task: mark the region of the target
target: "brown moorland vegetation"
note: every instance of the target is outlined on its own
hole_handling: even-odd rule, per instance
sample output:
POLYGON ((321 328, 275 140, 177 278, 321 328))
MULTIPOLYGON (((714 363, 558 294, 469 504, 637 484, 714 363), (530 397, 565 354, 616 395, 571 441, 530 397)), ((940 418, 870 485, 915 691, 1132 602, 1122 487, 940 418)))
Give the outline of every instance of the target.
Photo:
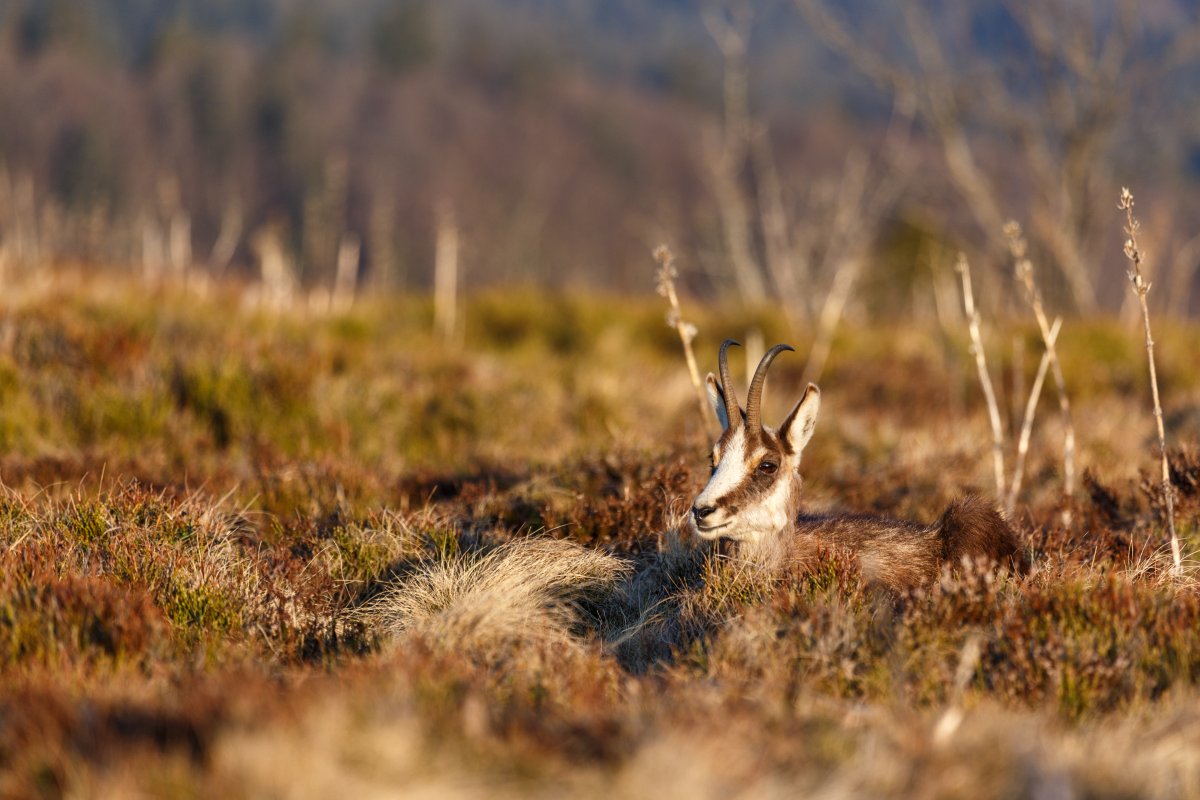
MULTIPOLYGON (((362 794, 661 796, 1196 796, 1200 785, 1200 605, 1192 565, 1172 576, 1139 331, 1111 322, 1067 322, 1056 344, 1071 389, 1082 483, 1064 523, 1059 423, 1045 397, 1012 522, 1035 566, 1024 578, 963 568, 899 599, 864 592, 848 554, 832 552, 769 576, 687 539, 677 521, 705 479, 707 438, 674 332, 654 300, 488 293, 466 301, 463 344, 441 344, 424 298, 377 299, 339 315, 244 309, 234 288, 213 288, 208 296, 78 281, 5 295, 0 329, 0 795, 319 796, 362 794)), ((967 336, 915 325, 844 330, 822 377, 824 411, 803 463, 809 509, 847 508, 929 521, 958 494, 991 489, 990 426, 968 365, 967 336)), ((1190 326, 1155 325, 1178 533, 1190 553, 1200 524, 1200 383, 1190 326)), ((786 325, 775 313, 690 308, 701 369, 711 368, 718 340, 756 327, 778 341, 786 325)), ((773 419, 798 395, 804 363, 780 358, 765 402, 773 419)), ((1012 376, 1004 345, 1018 334, 1036 351, 1038 329, 1015 321, 986 343, 998 375, 1012 376)))

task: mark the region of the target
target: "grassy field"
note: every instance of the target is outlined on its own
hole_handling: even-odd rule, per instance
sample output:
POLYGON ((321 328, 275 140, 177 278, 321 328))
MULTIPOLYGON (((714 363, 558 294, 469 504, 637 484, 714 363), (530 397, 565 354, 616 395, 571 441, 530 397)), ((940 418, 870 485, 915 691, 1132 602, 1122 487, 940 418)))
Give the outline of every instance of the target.
MULTIPOLYGON (((656 299, 553 297, 509 292, 470 300, 461 342, 447 346, 431 335, 431 307, 421 298, 368 303, 343 316, 246 310, 232 288, 202 296, 89 283, 4 297, 0 333, 0 795, 224 797, 424 796, 835 797, 1200 797, 1200 593, 1193 575, 1169 577, 1162 497, 1154 476, 1156 446, 1138 327, 1068 320, 1059 340, 1077 426, 1082 486, 1069 504, 1061 500, 1061 430, 1048 386, 1033 441, 1026 485, 1012 521, 1037 566, 1027 578, 960 570, 922 593, 891 599, 863 591, 847 554, 834 552, 780 575, 763 575, 679 533, 679 518, 707 477, 707 438, 675 338, 656 299)), ((843 331, 824 376, 821 419, 804 459, 808 506, 872 511, 930 521, 959 493, 991 489, 990 435, 963 330, 884 325, 843 331)), ((1181 536, 1200 543, 1200 330, 1157 322, 1156 333, 1181 536)), ((1030 383, 1040 348, 1036 330, 1023 322, 989 327, 988 351, 1001 388, 1030 383), (1012 364, 1015 338, 1033 355, 1012 364)), ((713 369, 717 342, 758 327, 768 343, 787 338, 780 316, 713 309, 698 314, 701 368, 713 369)), ((765 415, 776 422, 799 394, 803 357, 784 355, 771 374, 765 415)))

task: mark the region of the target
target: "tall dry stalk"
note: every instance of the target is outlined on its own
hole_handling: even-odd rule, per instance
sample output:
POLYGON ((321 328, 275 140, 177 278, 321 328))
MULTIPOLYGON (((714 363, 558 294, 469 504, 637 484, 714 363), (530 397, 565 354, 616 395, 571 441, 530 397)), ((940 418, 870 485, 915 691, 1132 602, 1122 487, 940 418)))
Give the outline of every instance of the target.
MULTIPOLYGON (((1011 486, 1006 504, 1006 511, 1010 516, 1014 511, 1023 479, 1025 465, 1036 409, 1048 369, 1052 359, 1052 350, 1048 347, 1043 354, 1025 407, 1011 486)), ((1047 342, 1052 346, 1057 338, 1062 322, 1061 317, 1055 319, 1047 342)))
POLYGON ((260 282, 256 293, 258 303, 279 311, 287 308, 292 305, 297 288, 292 265, 283 242, 283 234, 278 224, 270 223, 261 229, 254 237, 251 244, 260 261, 260 282))
POLYGON ((761 328, 753 325, 745 334, 745 346, 746 384, 752 383, 756 366, 762 358, 766 350, 764 335, 761 328))
POLYGON ((673 254, 667 245, 660 245, 654 251, 654 257, 659 265, 657 276, 657 292, 666 298, 670 306, 667 316, 667 324, 676 330, 680 338, 691 380, 697 395, 702 423, 707 428, 709 417, 709 406, 706 393, 695 358, 692 343, 697 333, 696 327, 684 319, 679 302, 674 280, 678 275, 673 254))
POLYGON ((1045 310, 1041 295, 1034 279, 1032 263, 1028 257, 1028 246, 1019 224, 1011 220, 1003 228, 1014 263, 1016 277, 1023 285, 1027 299, 1034 313, 1043 341, 1057 389, 1060 412, 1064 429, 1063 461, 1064 481, 1064 495, 1068 502, 1073 495, 1075 478, 1075 434, 1065 380, 1055 345, 1055 337, 1051 336, 1051 325, 1045 310))
POLYGON ((1021 398, 1026 397, 1025 386, 1025 373, 1026 347, 1023 335, 1020 332, 1013 334, 1010 369, 1012 385, 1009 401, 1009 424, 1010 430, 1016 430, 1018 422, 1021 418, 1021 398))
POLYGON ((1170 313, 1174 316, 1183 318, 1188 316, 1191 291, 1197 273, 1200 269, 1200 233, 1185 242, 1176 252, 1172 260, 1171 283, 1169 290, 1171 308, 1170 313))
POLYGON ((163 269, 165 247, 161 230, 156 220, 145 218, 141 222, 141 261, 143 278, 149 286, 158 286, 161 282, 161 277, 163 269))
POLYGON ((434 282, 434 313, 435 327, 446 342, 452 341, 455 335, 458 322, 457 318, 459 286, 459 230, 453 205, 444 201, 438 211, 435 249, 434 282))
POLYGON ((215 276, 223 275, 233 258, 242 235, 244 223, 243 215, 240 201, 234 200, 226 203, 222 215, 219 232, 209 255, 210 269, 215 276))
POLYGON ((192 259, 191 232, 191 220, 189 215, 180 208, 171 216, 167 229, 167 252, 173 279, 182 285, 186 286, 192 259))
POLYGON ((1132 289, 1140 304, 1144 327, 1149 373, 1160 452, 1161 468, 1161 484, 1167 510, 1167 519, 1175 574, 1182 573, 1182 558, 1181 549, 1174 522, 1174 501, 1167 454, 1163 415, 1157 378, 1154 351, 1147 300, 1147 294, 1152 285, 1145 281, 1142 273, 1143 255, 1138 244, 1137 235, 1140 224, 1133 214, 1134 199, 1128 188, 1122 188, 1118 206, 1126 215, 1124 253, 1133 266, 1128 275, 1132 289))
POLYGON ((969 635, 963 645, 955 675, 951 696, 945 710, 934 727, 933 736, 934 743, 939 746, 948 745, 959 728, 964 718, 964 699, 972 678, 977 670, 983 650, 983 638, 978 632, 969 635))
POLYGON ((974 356, 982 388, 987 402, 992 433, 993 464, 998 498, 1005 498, 1004 436, 998 404, 986 362, 980 327, 980 315, 975 305, 968 263, 965 254, 959 253, 956 267, 962 281, 965 312, 972 342, 971 351, 974 356))
POLYGON ((832 349, 833 340, 849 299, 852 288, 863 268, 863 259, 852 257, 840 261, 835 268, 833 281, 818 316, 817 332, 807 360, 802 379, 805 385, 810 382, 815 383, 819 381, 832 349))
POLYGON ((334 284, 331 296, 331 308, 339 312, 344 312, 352 306, 357 286, 358 270, 361 252, 361 242, 358 236, 346 232, 342 237, 338 249, 334 284))
POLYGON ((396 252, 396 222, 397 214, 395 200, 388 181, 380 180, 370 197, 368 228, 366 232, 370 279, 376 288, 395 292, 403 283, 403 276, 397 274, 398 260, 396 252))

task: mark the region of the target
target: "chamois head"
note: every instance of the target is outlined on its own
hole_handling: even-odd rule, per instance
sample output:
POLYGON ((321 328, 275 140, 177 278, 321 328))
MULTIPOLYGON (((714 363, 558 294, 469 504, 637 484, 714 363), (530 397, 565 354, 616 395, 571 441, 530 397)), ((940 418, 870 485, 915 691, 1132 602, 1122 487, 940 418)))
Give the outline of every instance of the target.
POLYGON ((819 389, 811 382, 777 431, 763 426, 760 414, 762 391, 768 368, 778 353, 794 349, 784 344, 773 346, 762 358, 750 383, 745 412, 740 408, 729 375, 728 348, 738 342, 726 340, 719 350, 720 383, 710 372, 707 378, 708 395, 724 432, 712 449, 712 473, 707 485, 694 501, 691 514, 691 523, 698 535, 706 539, 724 538, 747 542, 759 542, 791 527, 798 511, 800 454, 812 435, 819 404, 819 389))

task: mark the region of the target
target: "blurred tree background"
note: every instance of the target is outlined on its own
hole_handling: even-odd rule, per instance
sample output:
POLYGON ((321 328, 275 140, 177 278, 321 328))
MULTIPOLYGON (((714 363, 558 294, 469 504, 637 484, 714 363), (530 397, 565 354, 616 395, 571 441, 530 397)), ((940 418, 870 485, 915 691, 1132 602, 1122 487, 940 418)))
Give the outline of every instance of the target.
POLYGON ((1002 221, 1015 217, 1027 227, 1054 303, 1081 311, 1118 310, 1125 293, 1114 185, 1135 184, 1159 276, 1173 288, 1151 299, 1180 314, 1195 308, 1200 123, 1189 102, 1200 82, 1196 2, 1181 0, 956 4, 927 0, 902 13, 888 2, 631 0, 10 0, 0 5, 0 264, 10 278, 58 263, 159 275, 192 270, 254 279, 274 268, 300 287, 333 285, 340 265, 381 291, 431 288, 443 225, 453 224, 459 282, 468 287, 509 284, 641 292, 651 285, 650 246, 668 240, 682 257, 691 291, 755 301, 779 297, 799 325, 819 317, 821 300, 855 284, 854 304, 879 315, 930 305, 946 253, 965 248, 1005 274, 1002 221))

